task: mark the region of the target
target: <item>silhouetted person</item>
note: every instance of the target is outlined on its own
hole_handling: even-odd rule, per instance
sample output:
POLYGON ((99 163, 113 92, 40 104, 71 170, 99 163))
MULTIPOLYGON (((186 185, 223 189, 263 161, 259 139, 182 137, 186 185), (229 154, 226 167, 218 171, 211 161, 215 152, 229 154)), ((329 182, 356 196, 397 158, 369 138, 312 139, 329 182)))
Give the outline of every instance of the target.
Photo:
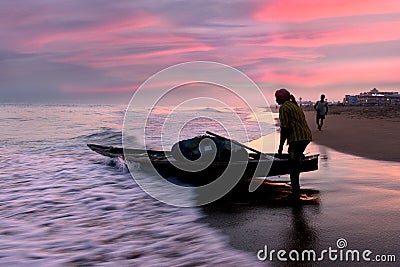
POLYGON ((281 132, 280 137, 280 143, 278 153, 280 155, 282 154, 283 146, 286 140, 289 146, 288 150, 291 169, 290 172, 290 177, 293 196, 298 199, 300 188, 299 180, 301 160, 305 149, 312 139, 312 135, 307 123, 302 109, 298 105, 294 96, 290 94, 290 92, 285 89, 280 89, 275 92, 276 102, 280 105, 279 112, 279 116, 281 132))
POLYGON ((328 112, 328 104, 326 100, 325 102, 325 96, 323 93, 321 96, 321 99, 315 103, 314 108, 316 111, 316 120, 317 126, 319 131, 321 131, 323 124, 324 119, 328 112))

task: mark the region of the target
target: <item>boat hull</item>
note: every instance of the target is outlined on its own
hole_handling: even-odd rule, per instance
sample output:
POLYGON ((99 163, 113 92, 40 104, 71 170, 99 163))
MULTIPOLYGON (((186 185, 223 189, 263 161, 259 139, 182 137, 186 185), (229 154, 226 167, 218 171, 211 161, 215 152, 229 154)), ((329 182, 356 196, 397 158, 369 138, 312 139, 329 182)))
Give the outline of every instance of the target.
MULTIPOLYGON (((239 175, 241 181, 246 181, 254 177, 265 177, 289 174, 291 170, 291 166, 288 153, 277 157, 273 154, 265 154, 260 158, 260 154, 250 153, 247 161, 223 162, 213 162, 203 169, 198 171, 187 171, 197 167, 195 162, 179 163, 172 157, 170 151, 145 150, 135 149, 126 149, 125 151, 121 148, 109 146, 104 146, 92 144, 88 144, 89 148, 102 155, 114 158, 118 157, 135 164, 135 168, 139 168, 143 170, 155 170, 165 179, 176 178, 185 183, 193 185, 203 185, 211 182, 222 176, 230 175, 234 176, 239 175)), ((318 154, 316 155, 306 156, 302 159, 300 167, 300 172, 306 172, 318 170, 318 154)))

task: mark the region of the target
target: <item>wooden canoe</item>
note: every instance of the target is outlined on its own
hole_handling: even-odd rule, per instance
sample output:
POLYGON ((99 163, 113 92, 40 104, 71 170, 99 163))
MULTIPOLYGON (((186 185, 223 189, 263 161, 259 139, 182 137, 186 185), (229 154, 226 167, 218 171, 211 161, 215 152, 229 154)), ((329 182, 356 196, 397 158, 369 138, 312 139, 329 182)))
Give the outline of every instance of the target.
MULTIPOLYGON (((90 149, 102 155, 113 158, 119 158, 133 162, 142 169, 145 170, 151 167, 155 169, 162 176, 167 179, 171 177, 175 177, 183 182, 195 185, 201 185, 206 184, 214 180, 224 173, 228 166, 228 162, 213 162, 206 168, 197 172, 189 172, 175 166, 176 159, 173 158, 170 151, 147 150, 137 149, 125 149, 125 154, 123 148, 120 147, 106 146, 94 144, 87 144, 90 149)), ((289 174, 291 168, 288 154, 283 154, 278 157, 274 154, 270 153, 264 154, 250 153, 247 161, 230 162, 232 168, 238 168, 239 171, 245 169, 241 179, 244 180, 255 177, 265 177, 289 174)), ((318 154, 303 157, 301 163, 301 172, 306 172, 318 170, 318 154)), ((186 164, 197 164, 194 162, 190 162, 186 164)))

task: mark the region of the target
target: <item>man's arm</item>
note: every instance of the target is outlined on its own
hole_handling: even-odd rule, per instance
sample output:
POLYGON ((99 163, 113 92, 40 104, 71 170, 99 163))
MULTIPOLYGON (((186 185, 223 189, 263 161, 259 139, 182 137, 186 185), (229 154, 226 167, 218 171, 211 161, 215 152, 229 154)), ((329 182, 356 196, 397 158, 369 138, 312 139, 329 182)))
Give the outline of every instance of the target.
POLYGON ((282 154, 284 144, 288 137, 289 129, 290 128, 282 127, 281 126, 280 139, 280 143, 278 151, 278 154, 282 154))
POLYGON ((318 100, 314 105, 314 110, 317 110, 318 100))
POLYGON ((289 111, 285 105, 282 105, 280 108, 279 112, 280 130, 280 143, 278 151, 278 154, 282 154, 284 144, 287 139, 289 135, 290 118, 289 111))
POLYGON ((326 110, 325 115, 329 114, 328 113, 328 106, 329 106, 327 102, 326 104, 326 110))

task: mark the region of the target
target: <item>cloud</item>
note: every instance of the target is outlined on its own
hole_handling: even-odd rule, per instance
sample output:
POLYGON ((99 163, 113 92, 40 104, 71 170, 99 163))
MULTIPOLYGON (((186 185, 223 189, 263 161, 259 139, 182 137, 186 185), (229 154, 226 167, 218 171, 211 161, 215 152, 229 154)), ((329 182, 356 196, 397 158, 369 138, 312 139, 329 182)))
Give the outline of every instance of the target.
POLYGON ((279 22, 301 22, 331 18, 350 17, 375 14, 387 14, 400 13, 400 5, 398 1, 394 0, 379 1, 371 0, 338 0, 334 1, 324 0, 319 1, 309 0, 295 1, 297 0, 276 0, 274 1, 268 1, 267 3, 258 5, 254 11, 253 16, 256 20, 262 21, 279 22))
POLYGON ((378 22, 358 23, 345 25, 332 29, 321 28, 316 30, 312 29, 290 30, 272 35, 264 44, 270 46, 289 47, 316 47, 334 45, 340 45, 358 43, 383 42, 400 39, 400 21, 390 21, 388 22, 378 22))
MULTIPOLYGON (((64 63, 49 62, 35 55, 16 55, 12 58, 3 59, 0 68, 0 90, 2 97, 9 99, 20 100, 39 99, 44 97, 47 99, 55 99, 59 100, 65 97, 64 92, 69 90, 66 88, 92 88, 91 92, 96 93, 101 92, 94 89, 106 86, 110 88, 118 85, 126 88, 126 92, 130 87, 131 81, 127 80, 117 79, 108 76, 101 71, 64 63)), ((80 95, 75 93, 74 97, 80 95)), ((85 93, 84 90, 79 93, 85 93)))

